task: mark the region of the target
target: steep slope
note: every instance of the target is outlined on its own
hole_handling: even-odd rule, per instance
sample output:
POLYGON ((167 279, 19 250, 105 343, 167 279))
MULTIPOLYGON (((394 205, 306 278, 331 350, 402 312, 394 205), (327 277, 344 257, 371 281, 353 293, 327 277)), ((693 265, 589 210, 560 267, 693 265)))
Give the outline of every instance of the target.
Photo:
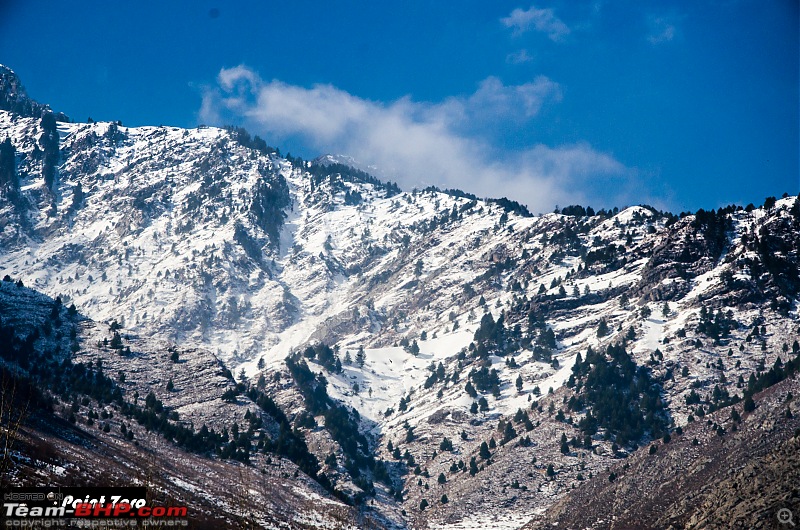
POLYGON ((189 340, 211 346, 227 360, 251 352, 258 337, 291 321, 291 306, 283 297, 270 256, 277 251, 278 235, 289 199, 281 172, 285 163, 238 144, 231 133, 217 129, 182 130, 174 128, 127 129, 112 123, 58 124, 61 162, 53 189, 48 188, 42 174, 42 163, 37 157, 38 139, 43 133, 40 121, 0 112, 0 127, 8 133, 17 151, 20 193, 16 200, 3 200, 2 216, 6 227, 0 235, 5 269, 13 275, 23 271, 28 282, 83 308, 99 321, 119 320, 131 329, 157 331, 164 339, 189 340))
MULTIPOLYGON (((43 112, 50 112, 49 106, 37 102, 31 99, 27 94, 21 82, 15 73, 9 68, 0 63, 0 110, 9 111, 24 117, 40 118, 43 112)), ((56 117, 58 121, 68 122, 69 118, 60 112, 56 117)))
POLYGON ((782 507, 796 511, 800 506, 797 484, 800 474, 800 424, 797 398, 800 382, 796 377, 770 388, 756 397, 757 408, 749 413, 736 406, 738 420, 731 419, 732 409, 724 409, 709 415, 705 421, 692 423, 667 443, 654 443, 655 450, 642 451, 589 482, 558 503, 543 516, 524 528, 604 528, 615 529, 638 528, 779 528, 777 513, 782 507))
POLYGON ((226 369, 209 352, 200 350, 180 351, 142 337, 122 336, 81 316, 76 310, 8 279, 0 282, 0 385, 3 393, 0 403, 2 482, 4 486, 145 485, 156 503, 188 505, 190 522, 194 528, 354 528, 373 525, 371 517, 359 515, 305 475, 295 463, 298 446, 289 454, 276 446, 283 433, 273 413, 244 396, 226 398, 237 388, 226 369), (242 453, 243 436, 254 441, 251 452, 242 453))

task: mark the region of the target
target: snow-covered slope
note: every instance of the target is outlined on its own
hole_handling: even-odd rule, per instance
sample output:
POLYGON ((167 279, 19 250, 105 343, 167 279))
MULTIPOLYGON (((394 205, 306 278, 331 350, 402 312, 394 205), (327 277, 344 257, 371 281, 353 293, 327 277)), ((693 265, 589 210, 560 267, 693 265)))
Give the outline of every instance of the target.
POLYGON ((4 112, 0 114, 0 128, 8 133, 18 153, 21 199, 5 203, 2 213, 6 226, 0 235, 5 272, 26 277, 27 283, 82 307, 92 318, 102 321, 118 320, 131 330, 155 332, 174 341, 190 340, 211 347, 226 359, 255 354, 254 343, 293 319, 277 276, 278 232, 289 200, 281 171, 292 171, 289 164, 241 146, 225 131, 218 129, 185 130, 165 127, 125 128, 112 123, 59 124, 61 158, 55 190, 46 188, 36 157, 38 121, 4 112))

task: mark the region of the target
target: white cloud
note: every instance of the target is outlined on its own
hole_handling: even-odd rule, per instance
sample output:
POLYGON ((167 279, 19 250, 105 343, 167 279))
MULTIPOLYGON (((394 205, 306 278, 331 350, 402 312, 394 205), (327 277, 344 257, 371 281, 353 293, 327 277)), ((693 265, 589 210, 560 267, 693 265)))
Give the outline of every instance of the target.
POLYGON ((510 64, 521 64, 533 61, 534 57, 530 55, 526 49, 522 49, 518 51, 510 54, 506 58, 506 62, 510 64))
POLYGON ((251 92, 256 89, 260 82, 258 75, 247 67, 240 65, 236 67, 228 69, 222 69, 218 77, 218 81, 223 89, 227 91, 231 91, 235 88, 245 89, 249 88, 251 92))
POLYGON ((450 97, 440 104, 424 105, 425 113, 419 117, 424 120, 440 120, 453 127, 471 128, 482 127, 500 122, 511 124, 524 122, 536 116, 544 104, 560 101, 562 96, 560 86, 545 76, 538 76, 531 82, 511 86, 505 85, 497 78, 492 76, 487 78, 480 83, 476 92, 467 97, 450 97))
POLYGON ((517 35, 524 33, 531 29, 544 33, 553 41, 560 41, 570 33, 570 29, 565 23, 555 16, 553 9, 548 8, 540 9, 533 6, 526 10, 519 8, 514 9, 509 16, 501 19, 501 22, 507 27, 512 29, 514 34, 517 35))
POLYGON ((464 97, 451 97, 440 103, 419 103, 407 97, 390 103, 365 100, 329 85, 316 85, 311 88, 298 87, 278 81, 264 82, 249 68, 240 66, 220 71, 218 87, 205 91, 200 119, 210 124, 242 123, 275 144, 288 138, 298 138, 320 153, 336 153, 350 155, 364 165, 376 166, 406 189, 434 184, 443 188, 458 188, 486 197, 506 196, 528 205, 532 211, 549 211, 553 205, 585 201, 587 194, 580 191, 596 187, 597 179, 626 178, 631 172, 608 154, 600 153, 583 143, 556 147, 536 145, 524 150, 508 151, 494 147, 486 131, 516 124, 523 125, 538 114, 543 105, 561 99, 559 84, 543 76, 521 85, 507 86, 494 76, 484 80, 474 94, 464 97))
POLYGON ((649 31, 647 38, 648 42, 654 45, 670 42, 676 37, 677 30, 674 22, 670 18, 660 17, 650 17, 648 21, 649 31))

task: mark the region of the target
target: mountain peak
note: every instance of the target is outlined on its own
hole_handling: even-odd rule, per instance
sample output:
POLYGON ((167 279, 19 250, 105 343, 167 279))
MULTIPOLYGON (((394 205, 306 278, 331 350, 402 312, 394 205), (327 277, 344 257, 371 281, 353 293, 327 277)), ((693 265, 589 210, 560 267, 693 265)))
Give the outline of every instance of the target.
POLYGON ((390 171, 385 171, 385 168, 381 168, 374 165, 365 164, 351 156, 340 154, 325 154, 315 158, 312 162, 313 165, 328 166, 339 164, 351 167, 369 174, 384 180, 395 180, 390 171))
POLYGON ((350 166, 360 170, 360 164, 351 156, 338 154, 324 154, 314 159, 312 163, 317 165, 328 166, 335 164, 340 164, 350 166))
MULTIPOLYGON (((6 110, 24 117, 40 118, 43 112, 52 112, 49 105, 40 103, 30 98, 16 73, 10 68, 4 65, 0 64, 0 110, 6 110)), ((70 122, 69 117, 63 113, 59 112, 54 114, 57 122, 70 122)))

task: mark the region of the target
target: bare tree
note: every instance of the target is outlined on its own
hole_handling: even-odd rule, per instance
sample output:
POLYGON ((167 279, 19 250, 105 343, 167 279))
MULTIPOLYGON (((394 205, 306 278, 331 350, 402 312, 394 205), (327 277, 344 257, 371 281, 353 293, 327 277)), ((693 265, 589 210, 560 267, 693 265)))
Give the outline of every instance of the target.
POLYGON ((258 526, 251 499, 251 491, 254 485, 248 469, 243 464, 238 467, 238 480, 231 486, 231 501, 236 510, 235 515, 239 527, 243 530, 250 530, 258 528, 258 526))
POLYGON ((0 485, 5 488, 10 477, 10 472, 13 465, 12 452, 19 435, 19 430, 27 413, 28 403, 27 399, 23 405, 19 405, 16 401, 22 401, 17 395, 17 380, 4 370, 0 374, 0 485))

